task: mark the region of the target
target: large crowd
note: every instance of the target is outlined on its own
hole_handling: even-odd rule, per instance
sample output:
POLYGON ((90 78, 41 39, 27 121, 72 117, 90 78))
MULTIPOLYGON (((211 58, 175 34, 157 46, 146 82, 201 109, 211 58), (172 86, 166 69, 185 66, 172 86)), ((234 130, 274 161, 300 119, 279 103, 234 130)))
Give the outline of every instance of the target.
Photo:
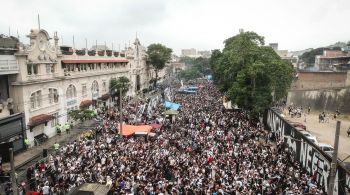
POLYGON ((264 129, 263 125, 257 121, 250 120, 244 111, 228 111, 223 108, 221 95, 214 85, 203 81, 200 88, 196 94, 176 94, 173 101, 182 105, 179 113, 174 121, 168 119, 160 120, 159 116, 164 114, 165 108, 160 104, 152 108, 150 112, 138 114, 140 102, 125 102, 123 115, 126 124, 144 124, 159 123, 162 128, 155 130, 156 136, 149 139, 140 139, 133 137, 119 137, 118 132, 118 110, 114 109, 101 110, 98 115, 103 120, 102 124, 96 126, 94 137, 74 141, 63 146, 55 154, 51 154, 45 162, 36 164, 27 170, 27 177, 30 190, 40 192, 44 194, 63 194, 84 183, 99 183, 110 187, 109 194, 139 194, 143 195, 154 194, 286 194, 324 194, 316 185, 315 178, 302 170, 298 162, 294 161, 291 155, 280 140, 276 139, 274 135, 264 129))

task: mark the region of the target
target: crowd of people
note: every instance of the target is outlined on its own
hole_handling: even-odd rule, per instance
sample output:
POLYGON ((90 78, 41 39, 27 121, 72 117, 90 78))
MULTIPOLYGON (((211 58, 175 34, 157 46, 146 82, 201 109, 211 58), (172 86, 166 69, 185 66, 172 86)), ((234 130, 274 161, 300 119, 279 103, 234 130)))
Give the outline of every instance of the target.
POLYGON ((302 170, 299 163, 295 161, 281 140, 273 140, 274 136, 270 132, 266 131, 261 123, 250 120, 244 111, 228 111, 223 108, 221 95, 213 84, 203 81, 201 87, 195 95, 176 94, 173 101, 181 105, 180 111, 174 122, 166 118, 162 121, 158 116, 164 116, 165 108, 160 104, 152 108, 150 112, 138 113, 140 102, 125 102, 123 113, 126 124, 144 124, 159 123, 162 128, 155 130, 156 136, 151 139, 140 139, 133 137, 119 137, 118 128, 119 111, 113 108, 100 111, 97 115, 104 121, 96 127, 93 138, 76 140, 61 147, 56 154, 51 154, 45 162, 39 163, 27 169, 27 179, 30 190, 46 194, 63 194, 85 183, 99 183, 110 187, 109 194, 138 194, 142 195, 155 194, 287 194, 324 194, 316 184, 315 178, 302 170))

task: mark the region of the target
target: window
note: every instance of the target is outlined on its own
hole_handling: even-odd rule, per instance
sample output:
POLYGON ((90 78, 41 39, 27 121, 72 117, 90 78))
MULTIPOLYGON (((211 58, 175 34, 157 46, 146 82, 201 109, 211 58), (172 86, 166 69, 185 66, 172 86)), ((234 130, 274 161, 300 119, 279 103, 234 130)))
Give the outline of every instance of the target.
POLYGON ((57 89, 49 88, 49 102, 50 104, 54 103, 58 103, 58 93, 57 89))
POLYGON ((41 98, 42 93, 41 95, 41 90, 40 90, 38 91, 37 91, 31 94, 30 100, 31 104, 31 108, 33 109, 41 107, 42 97, 41 98))
POLYGON ((77 94, 76 89, 74 85, 70 84, 67 89, 66 92, 66 97, 67 99, 76 98, 77 94))
POLYGON ((86 84, 82 84, 82 96, 85 97, 87 96, 87 88, 86 84))
POLYGON ((52 64, 47 64, 46 67, 46 73, 50 74, 48 73, 54 73, 54 65, 52 64))
POLYGON ((54 120, 51 120, 51 127, 56 127, 54 126, 58 125, 58 117, 59 117, 58 113, 55 113, 51 115, 56 118, 52 119, 54 120))
POLYGON ((37 75, 38 73, 38 65, 36 64, 27 64, 27 74, 30 75, 37 75))
POLYGON ((106 81, 103 81, 102 86, 102 91, 105 92, 107 91, 107 86, 106 81))

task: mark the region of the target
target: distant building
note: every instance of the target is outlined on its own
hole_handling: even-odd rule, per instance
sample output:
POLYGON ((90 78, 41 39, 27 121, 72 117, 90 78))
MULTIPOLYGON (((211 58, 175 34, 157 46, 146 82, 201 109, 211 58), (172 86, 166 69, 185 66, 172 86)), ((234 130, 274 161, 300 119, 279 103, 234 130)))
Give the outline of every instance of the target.
POLYGON ((197 55, 197 53, 196 49, 192 48, 190 49, 182 49, 181 52, 182 57, 183 56, 192 57, 197 55))
POLYGON ((278 50, 278 43, 270 43, 269 46, 273 48, 272 49, 276 50, 274 51, 278 50))
POLYGON ((342 51, 338 51, 324 50, 322 55, 316 55, 315 58, 315 67, 322 71, 327 70, 334 70, 336 69, 335 66, 339 66, 341 63, 341 67, 346 67, 350 62, 350 55, 347 53, 342 51))
POLYGON ((200 55, 200 57, 206 58, 210 58, 211 56, 211 51, 205 50, 201 51, 198 51, 198 55, 200 55))
POLYGON ((269 44, 279 56, 281 59, 289 61, 291 64, 292 62, 293 67, 296 68, 297 68, 298 60, 298 56, 293 55, 293 53, 288 51, 289 50, 278 50, 278 43, 271 43, 269 44))
POLYGON ((97 50, 101 51, 102 50, 109 50, 109 48, 105 45, 95 45, 91 47, 91 50, 96 50, 97 47, 97 50))

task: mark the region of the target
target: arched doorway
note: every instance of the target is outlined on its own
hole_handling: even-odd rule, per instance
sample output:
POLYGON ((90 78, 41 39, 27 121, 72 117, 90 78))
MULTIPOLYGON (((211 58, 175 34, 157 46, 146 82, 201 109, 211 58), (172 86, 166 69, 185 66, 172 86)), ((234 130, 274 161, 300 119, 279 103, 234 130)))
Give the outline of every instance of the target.
POLYGON ((140 75, 136 75, 136 91, 139 91, 141 87, 140 79, 140 75))

